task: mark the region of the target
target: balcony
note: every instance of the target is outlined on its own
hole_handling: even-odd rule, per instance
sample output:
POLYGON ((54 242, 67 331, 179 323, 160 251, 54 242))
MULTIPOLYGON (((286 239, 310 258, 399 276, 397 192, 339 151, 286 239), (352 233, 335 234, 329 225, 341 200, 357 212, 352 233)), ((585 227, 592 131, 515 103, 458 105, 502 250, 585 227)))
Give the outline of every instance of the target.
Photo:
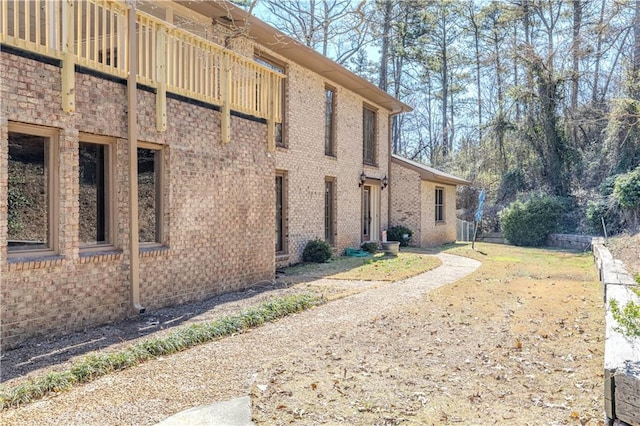
POLYGON ((0 0, 0 43, 60 60, 63 68, 63 110, 74 111, 73 77, 76 64, 103 73, 124 79, 134 70, 138 83, 154 88, 157 96, 157 127, 160 132, 166 129, 166 93, 170 92, 220 107, 223 114, 223 141, 229 141, 229 110, 267 120, 271 148, 274 123, 281 122, 282 80, 285 76, 252 60, 144 12, 133 9, 123 1, 111 0, 0 0), (135 11, 135 20, 129 15, 135 11), (130 28, 135 21, 135 29, 130 28))

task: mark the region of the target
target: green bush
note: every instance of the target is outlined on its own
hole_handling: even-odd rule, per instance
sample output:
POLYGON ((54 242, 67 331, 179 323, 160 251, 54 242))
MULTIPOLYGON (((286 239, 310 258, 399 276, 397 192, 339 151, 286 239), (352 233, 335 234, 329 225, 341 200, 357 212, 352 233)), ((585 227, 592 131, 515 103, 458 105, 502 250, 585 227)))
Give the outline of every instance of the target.
POLYGON ((562 204, 557 198, 546 195, 537 195, 524 202, 520 201, 515 201, 505 208, 499 213, 500 223, 504 236, 510 243, 520 246, 540 246, 544 244, 548 235, 556 230, 560 219, 562 215, 562 204))
POLYGON ((399 225, 392 227, 388 229, 387 234, 387 241, 395 241, 400 242, 400 246, 404 247, 408 246, 409 241, 412 235, 412 231, 409 228, 399 225))
POLYGON ((316 239, 308 242, 304 249, 303 254, 303 259, 305 262, 324 263, 330 259, 332 255, 332 251, 330 245, 326 242, 320 239, 316 239))
POLYGON ((635 228, 638 226, 638 214, 640 210, 640 167, 637 167, 635 170, 618 176, 615 180, 613 191, 613 196, 618 203, 623 209, 626 214, 630 224, 635 228))
POLYGON ((368 252, 373 254, 376 253, 376 252, 378 248, 378 244, 375 242, 365 242, 361 244, 361 249, 368 252))
POLYGON ((619 209, 615 200, 611 199, 609 200, 605 200, 589 201, 587 207, 585 214, 589 233, 600 235, 604 235, 604 231, 602 225, 602 218, 604 218, 605 224, 607 231, 607 235, 612 235, 618 233, 622 230, 622 220, 619 209))

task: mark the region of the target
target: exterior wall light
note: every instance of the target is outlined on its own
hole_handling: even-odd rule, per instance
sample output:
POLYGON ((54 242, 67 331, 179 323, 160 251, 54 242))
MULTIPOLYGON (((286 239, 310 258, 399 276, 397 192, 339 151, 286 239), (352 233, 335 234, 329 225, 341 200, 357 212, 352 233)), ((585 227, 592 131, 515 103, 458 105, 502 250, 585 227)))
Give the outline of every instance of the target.
POLYGON ((361 187, 365 182, 367 178, 366 173, 365 175, 364 171, 360 174, 359 179, 359 187, 361 187))
POLYGON ((388 185, 388 179, 386 175, 385 175, 381 181, 382 187, 381 187, 383 191, 388 185))

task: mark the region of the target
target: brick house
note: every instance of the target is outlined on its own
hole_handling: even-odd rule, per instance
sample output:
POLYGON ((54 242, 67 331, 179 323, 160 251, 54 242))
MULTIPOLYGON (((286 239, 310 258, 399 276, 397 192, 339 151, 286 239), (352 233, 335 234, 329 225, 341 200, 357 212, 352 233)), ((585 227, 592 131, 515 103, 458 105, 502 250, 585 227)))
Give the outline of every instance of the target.
POLYGON ((176 2, 88 0, 79 2, 38 0, 24 1, 0 0, 0 64, 2 108, 0 116, 0 333, 4 350, 38 334, 58 334, 120 319, 133 314, 236 290, 274 277, 275 266, 299 262, 303 245, 312 238, 328 239, 337 252, 366 240, 376 241, 389 222, 389 122, 392 115, 411 109, 362 79, 227 2, 176 2))
POLYGON ((391 212, 391 226, 400 225, 407 227, 413 232, 410 244, 421 246, 436 246, 456 241, 456 189, 458 185, 469 185, 470 182, 455 176, 393 154, 391 158, 391 172, 392 180, 390 196, 391 212))

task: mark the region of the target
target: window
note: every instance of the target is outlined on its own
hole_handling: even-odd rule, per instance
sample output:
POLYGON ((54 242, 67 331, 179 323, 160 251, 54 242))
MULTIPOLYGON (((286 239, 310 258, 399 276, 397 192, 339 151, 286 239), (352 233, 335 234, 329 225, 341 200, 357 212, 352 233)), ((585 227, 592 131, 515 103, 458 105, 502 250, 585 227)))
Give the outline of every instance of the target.
POLYGON ((436 187, 435 192, 435 222, 444 222, 445 217, 444 214, 444 188, 436 187))
POLYGON ((53 254, 57 248, 57 172, 58 147, 57 146, 57 130, 28 125, 9 123, 8 143, 8 255, 42 255, 53 254))
POLYGON ((275 183, 275 251, 280 254, 285 253, 287 249, 286 244, 287 243, 286 236, 286 215, 287 211, 286 184, 286 176, 284 172, 276 172, 275 183))
POLYGON ((331 245, 335 245, 335 220, 336 216, 335 211, 335 180, 331 178, 327 178, 325 181, 325 209, 324 213, 325 229, 325 241, 331 245))
POLYGON ((376 139, 377 130, 376 127, 376 112, 370 108, 364 107, 363 110, 363 163, 371 165, 377 165, 376 150, 377 152, 376 139))
MULTIPOLYGON (((286 78, 281 85, 281 112, 282 118, 281 122, 275 122, 275 140, 276 146, 286 147, 286 144, 284 134, 284 122, 286 101, 285 97, 286 93, 286 78)), ((267 59, 262 56, 255 56, 254 60, 260 64, 280 73, 285 74, 286 70, 284 65, 270 59, 267 59)))
POLYGON ((112 145, 110 139, 87 135, 80 135, 79 150, 79 235, 81 247, 101 247, 114 244, 114 215, 113 203, 114 197, 112 193, 113 188, 111 160, 112 156, 112 145))
POLYGON ((335 91, 331 88, 327 87, 325 90, 325 155, 336 156, 335 147, 335 91))
POLYGON ((162 179, 162 151, 160 147, 150 144, 141 144, 138 148, 138 209, 139 231, 139 243, 162 243, 162 220, 163 202, 162 179))

